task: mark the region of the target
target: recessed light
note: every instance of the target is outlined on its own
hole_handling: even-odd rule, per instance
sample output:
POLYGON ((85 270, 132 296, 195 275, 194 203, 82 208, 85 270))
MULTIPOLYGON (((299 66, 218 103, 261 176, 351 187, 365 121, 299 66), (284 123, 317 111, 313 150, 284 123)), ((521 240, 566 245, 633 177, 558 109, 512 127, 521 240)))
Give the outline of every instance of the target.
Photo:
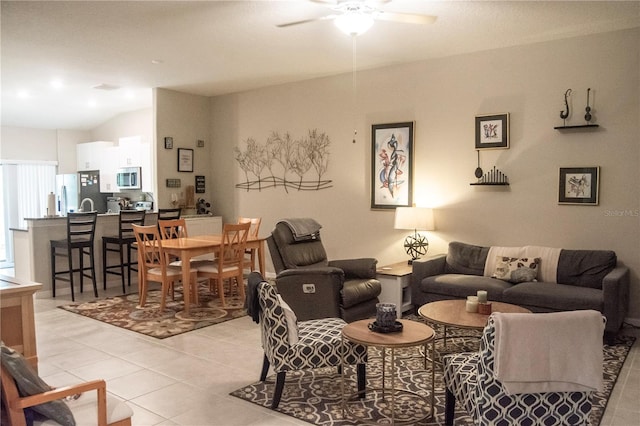
POLYGON ((151 63, 155 65, 162 64, 164 61, 161 59, 154 59, 150 61, 152 62, 151 63))
POLYGON ((22 89, 17 91, 17 97, 20 99, 26 99, 30 98, 30 92, 24 89, 22 89))

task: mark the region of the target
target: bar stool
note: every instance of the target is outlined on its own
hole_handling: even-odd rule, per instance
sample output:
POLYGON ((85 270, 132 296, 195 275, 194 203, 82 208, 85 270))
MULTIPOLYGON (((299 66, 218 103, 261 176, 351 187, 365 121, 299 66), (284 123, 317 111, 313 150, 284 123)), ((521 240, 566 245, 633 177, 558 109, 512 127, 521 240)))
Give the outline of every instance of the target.
POLYGON ((181 216, 181 208, 172 208, 170 209, 158 209, 158 215, 157 219, 160 220, 166 220, 179 219, 181 216))
POLYGON ((117 236, 102 236, 102 243, 103 281, 103 288, 106 289, 107 279, 107 274, 117 275, 121 276, 122 287, 123 293, 126 293, 125 280, 125 266, 127 270, 127 284, 131 286, 131 270, 138 271, 137 267, 132 267, 132 265, 137 265, 137 255, 133 260, 131 254, 132 246, 136 241, 132 225, 144 225, 145 211, 131 210, 121 210, 119 216, 119 230, 117 236), (107 260, 108 252, 115 252, 119 253, 119 264, 108 265, 107 260), (124 256, 126 247, 126 263, 124 256))
POLYGON ((91 278, 93 282, 94 296, 98 297, 97 287, 95 273, 94 244, 94 240, 97 216, 97 212, 87 212, 85 213, 68 213, 67 218, 67 238, 62 240, 50 240, 51 260, 51 277, 53 297, 55 298, 56 292, 56 280, 66 281, 70 282, 72 301, 75 301, 74 288, 74 272, 80 272, 80 292, 83 293, 83 285, 84 277, 91 278), (60 271, 56 271, 56 257, 60 256, 68 258, 68 270, 60 271), (79 265, 78 269, 73 267, 73 249, 78 251, 79 265), (90 266, 84 267, 84 256, 89 256, 90 266), (84 272, 90 270, 91 275, 84 272), (68 277, 62 276, 68 274, 68 277))

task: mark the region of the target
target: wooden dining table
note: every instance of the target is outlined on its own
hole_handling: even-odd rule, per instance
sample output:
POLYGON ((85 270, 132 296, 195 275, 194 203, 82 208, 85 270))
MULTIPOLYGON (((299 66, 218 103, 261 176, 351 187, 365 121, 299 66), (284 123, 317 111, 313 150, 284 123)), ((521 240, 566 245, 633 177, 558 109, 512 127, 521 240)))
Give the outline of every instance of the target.
MULTIPOLYGON (((185 290, 189 287, 184 283, 189 283, 190 277, 190 262, 193 257, 214 252, 218 249, 222 242, 223 234, 218 235, 209 235, 193 236, 161 240, 161 244, 165 252, 179 257, 182 265, 182 274, 184 306, 184 312, 189 315, 190 305, 190 291, 185 290)), ((266 238, 262 237, 254 237, 248 236, 246 246, 247 249, 257 249, 260 273, 265 277, 265 256, 264 249, 266 238)))

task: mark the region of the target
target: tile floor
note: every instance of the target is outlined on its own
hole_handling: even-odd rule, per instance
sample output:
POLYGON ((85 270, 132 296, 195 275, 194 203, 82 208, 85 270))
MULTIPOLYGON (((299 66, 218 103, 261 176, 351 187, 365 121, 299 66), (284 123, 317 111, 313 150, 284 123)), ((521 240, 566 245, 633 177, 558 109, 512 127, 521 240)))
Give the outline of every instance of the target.
MULTIPOLYGON (((98 378, 105 378, 109 392, 127 401, 135 413, 132 420, 134 425, 219 425, 223 426, 242 425, 309 425, 289 417, 230 396, 230 392, 244 385, 258 380, 262 361, 259 326, 246 317, 162 340, 141 335, 58 309, 57 306, 71 302, 59 295, 56 299, 36 299, 36 323, 40 373, 52 385, 58 386, 98 378)), ((602 426, 627 426, 640 425, 640 343, 636 342, 620 376, 602 422, 602 426)), ((76 300, 92 300, 91 291, 86 291, 76 300)), ((640 329, 626 329, 626 332, 640 337, 640 329)), ((113 296, 119 292, 114 287, 113 296)))

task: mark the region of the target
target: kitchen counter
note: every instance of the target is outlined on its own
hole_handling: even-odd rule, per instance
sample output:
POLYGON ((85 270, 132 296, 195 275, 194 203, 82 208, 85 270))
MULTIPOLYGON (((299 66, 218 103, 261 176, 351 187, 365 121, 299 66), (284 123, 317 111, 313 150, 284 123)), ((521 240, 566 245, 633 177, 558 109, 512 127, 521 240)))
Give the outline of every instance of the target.
MULTIPOLYGON (((27 229, 12 229, 14 250, 15 277, 44 284, 42 290, 38 292, 37 297, 47 297, 51 295, 50 240, 66 239, 67 225, 66 217, 43 217, 39 218, 26 218, 27 229)), ((102 277, 102 237, 106 235, 118 235, 119 215, 115 213, 97 214, 94 254, 95 258, 96 276, 99 290, 103 288, 102 277)), ((222 232, 222 220, 220 216, 194 215, 185 217, 189 235, 219 234, 222 232)), ((70 294, 68 282, 59 281, 55 290, 61 294, 70 294)), ((157 211, 146 214, 145 225, 152 225, 157 223, 157 211)), ((120 286, 120 277, 108 275, 107 286, 120 286)), ((117 253, 110 253, 109 264, 117 264, 117 253)), ((61 271, 66 265, 66 259, 59 257, 61 271)), ((87 287, 88 279, 84 279, 87 287)), ((79 278, 75 280, 79 284, 79 278)))

